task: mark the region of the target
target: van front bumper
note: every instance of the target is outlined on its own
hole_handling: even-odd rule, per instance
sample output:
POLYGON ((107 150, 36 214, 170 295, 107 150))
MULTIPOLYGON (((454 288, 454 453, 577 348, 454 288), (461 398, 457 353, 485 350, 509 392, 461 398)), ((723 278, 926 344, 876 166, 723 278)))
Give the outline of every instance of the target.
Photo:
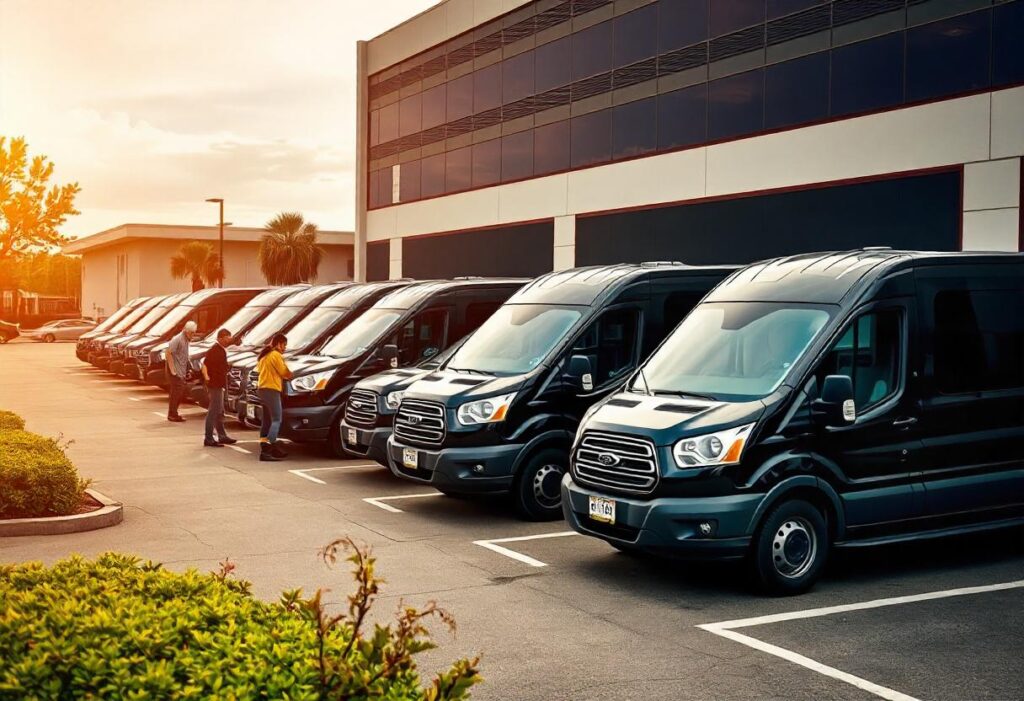
POLYGON ((302 407, 284 407, 280 435, 285 438, 297 442, 323 442, 329 440, 331 424, 336 407, 329 405, 324 406, 302 407))
POLYGON ((342 444, 346 452, 355 457, 364 457, 377 462, 384 466, 388 466, 387 447, 388 440, 392 433, 392 426, 386 426, 368 429, 349 425, 343 420, 341 424, 341 432, 342 444), (353 431, 357 440, 353 443, 348 440, 353 431))
POLYGON ((161 366, 161 367, 141 371, 141 379, 147 383, 155 386, 164 387, 168 385, 167 375, 165 367, 161 366))
POLYGON ((577 485, 568 474, 561 481, 563 515, 573 530, 630 549, 662 556, 698 559, 721 560, 738 559, 747 555, 753 534, 747 531, 764 494, 748 494, 713 497, 685 498, 674 497, 642 500, 599 493, 577 485), (608 524, 590 519, 589 502, 591 495, 615 501, 615 524, 608 524), (709 534, 702 533, 701 524, 711 528, 709 534))
POLYGON ((440 489, 466 494, 495 494, 509 492, 514 480, 513 470, 516 459, 524 448, 520 443, 496 446, 480 446, 431 450, 397 443, 393 435, 387 441, 388 466, 392 473, 399 478, 430 485, 440 489), (417 456, 415 469, 404 465, 403 453, 405 449, 415 450, 417 456))

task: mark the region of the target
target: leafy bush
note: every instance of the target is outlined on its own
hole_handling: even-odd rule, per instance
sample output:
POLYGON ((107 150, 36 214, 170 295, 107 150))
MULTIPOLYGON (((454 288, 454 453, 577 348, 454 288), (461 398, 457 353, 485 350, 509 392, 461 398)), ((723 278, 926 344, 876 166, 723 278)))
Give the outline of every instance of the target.
POLYGON ((14 412, 0 409, 0 431, 11 430, 24 430, 25 426, 25 422, 23 418, 14 412))
POLYGON ((88 484, 78 476, 77 471, 58 442, 20 429, 0 429, 0 518, 14 518, 65 515, 74 513, 82 503, 84 489, 88 484))
POLYGON ((332 543, 322 554, 332 564, 340 548, 351 549, 357 586, 344 612, 328 614, 320 592, 305 600, 299 591, 286 592, 278 604, 265 603, 251 596, 248 583, 230 580, 228 563, 217 574, 173 573, 133 557, 108 553, 91 562, 75 555, 48 568, 38 563, 0 566, 0 661, 0 699, 271 699, 310 700, 373 699, 441 701, 468 698, 468 689, 479 680, 476 660, 460 660, 423 689, 412 655, 434 647, 423 621, 433 616, 453 626, 452 617, 432 603, 422 610, 401 606, 394 624, 363 632, 380 584, 370 553, 347 540, 332 543))

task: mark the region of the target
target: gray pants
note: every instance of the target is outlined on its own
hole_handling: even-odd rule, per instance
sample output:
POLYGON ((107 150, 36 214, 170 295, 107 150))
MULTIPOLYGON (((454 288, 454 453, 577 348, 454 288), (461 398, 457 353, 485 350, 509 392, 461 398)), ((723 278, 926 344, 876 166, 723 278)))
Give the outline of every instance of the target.
POLYGON ((206 440, 211 441, 215 440, 214 433, 221 439, 227 438, 227 434, 224 426, 224 397, 225 389, 217 387, 208 387, 209 401, 209 406, 205 424, 205 436, 206 440))

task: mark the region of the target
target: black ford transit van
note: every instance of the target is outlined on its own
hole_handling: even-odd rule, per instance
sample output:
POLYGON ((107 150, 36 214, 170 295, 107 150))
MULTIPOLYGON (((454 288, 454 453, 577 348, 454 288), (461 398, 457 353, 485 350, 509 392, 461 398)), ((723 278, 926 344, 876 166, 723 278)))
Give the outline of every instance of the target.
MULTIPOLYGON (((344 457, 340 425, 350 391, 358 381, 388 368, 411 366, 440 353, 480 325, 527 281, 520 279, 457 278, 453 280, 427 281, 409 284, 385 296, 322 347, 315 356, 298 356, 288 360, 293 377, 285 387, 281 436, 299 442, 327 442, 335 456, 344 457)), ((255 412, 252 421, 260 420, 254 369, 248 385, 249 400, 255 412)))
POLYGON ((754 264, 734 274, 711 293, 662 344, 623 388, 584 419, 574 443, 571 471, 562 484, 565 517, 576 531, 603 539, 621 550, 709 558, 745 558, 757 582, 768 591, 785 594, 806 591, 820 574, 830 549, 934 537, 1024 523, 1024 256, 1017 254, 955 254, 865 250, 796 256, 754 264))
POLYGON ((703 297, 736 267, 691 267, 676 263, 647 263, 580 268, 546 274, 519 291, 478 330, 442 368, 415 383, 404 394, 388 444, 389 468, 400 478, 429 484, 446 493, 459 495, 510 493, 521 516, 535 520, 560 517, 560 481, 567 468, 572 437, 586 409, 622 384, 638 364, 703 297))
POLYGON ((124 348, 128 343, 144 334, 162 318, 187 297, 191 293, 183 292, 161 297, 153 307, 130 327, 122 333, 100 342, 95 364, 99 367, 117 373, 124 362, 124 348))
POLYGON ((87 360, 88 353, 92 340, 110 333, 129 317, 132 313, 147 301, 150 297, 139 297, 128 301, 95 328, 79 336, 76 345, 76 356, 83 361, 87 360))

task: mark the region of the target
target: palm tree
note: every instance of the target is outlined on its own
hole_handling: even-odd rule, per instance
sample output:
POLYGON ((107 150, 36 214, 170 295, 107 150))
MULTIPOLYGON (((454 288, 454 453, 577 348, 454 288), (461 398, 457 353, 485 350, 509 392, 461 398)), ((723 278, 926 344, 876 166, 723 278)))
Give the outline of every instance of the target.
POLYGON ((202 290, 206 285, 213 286, 222 280, 223 272, 221 262, 212 245, 208 243, 197 241, 192 241, 182 245, 177 253, 170 258, 170 268, 172 276, 176 279, 191 278, 192 291, 202 290))
POLYGON ((317 245, 317 226, 311 222, 306 222, 301 214, 293 212, 286 212, 277 215, 265 225, 266 234, 261 238, 258 253, 261 270, 268 283, 272 285, 287 285, 316 280, 324 250, 317 245))

